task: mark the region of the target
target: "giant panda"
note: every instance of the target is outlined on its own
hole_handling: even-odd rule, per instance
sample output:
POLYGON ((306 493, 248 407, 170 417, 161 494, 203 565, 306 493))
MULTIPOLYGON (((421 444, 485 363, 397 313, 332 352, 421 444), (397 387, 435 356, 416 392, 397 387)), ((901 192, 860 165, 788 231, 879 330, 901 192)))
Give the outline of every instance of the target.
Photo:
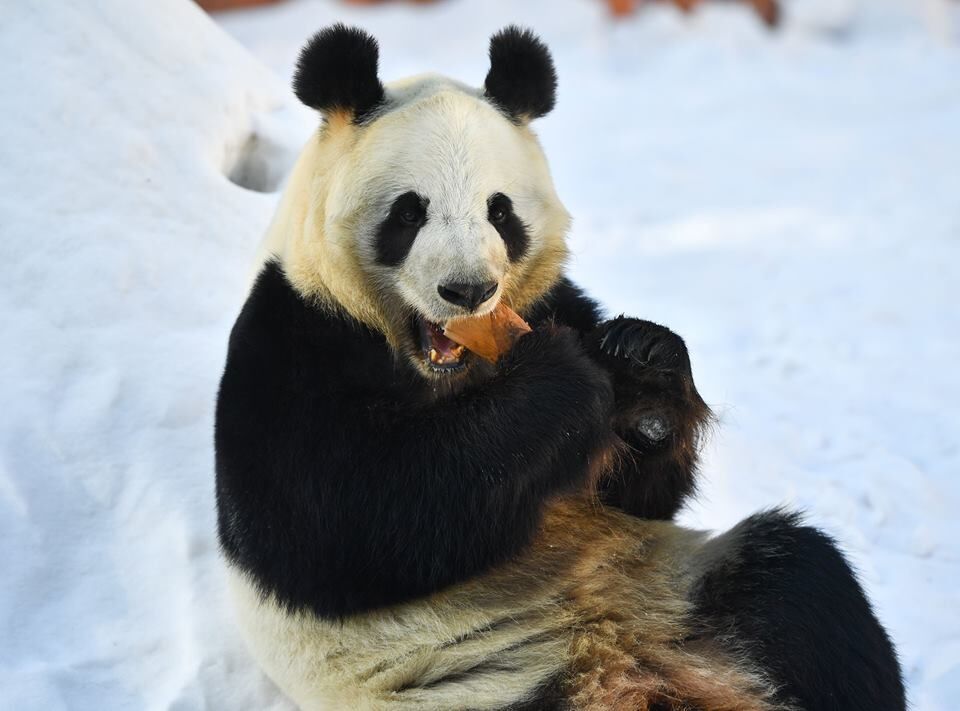
POLYGON ((830 538, 784 510, 763 511, 718 536, 679 527, 670 520, 694 488, 699 438, 711 415, 695 387, 683 339, 662 326, 630 317, 604 319, 598 306, 564 275, 568 222, 530 122, 554 108, 556 79, 550 52, 531 32, 510 26, 491 38, 489 74, 480 90, 436 75, 383 85, 378 77, 378 44, 364 32, 338 25, 317 33, 302 51, 294 81, 296 96, 323 116, 295 166, 262 250, 262 264, 232 331, 217 404, 215 440, 219 537, 241 630, 264 672, 302 709, 489 709, 755 711, 778 709, 903 710, 904 692, 895 652, 848 564, 830 538), (484 362, 443 335, 446 320, 487 313, 502 301, 518 311, 534 328, 495 364, 484 362))

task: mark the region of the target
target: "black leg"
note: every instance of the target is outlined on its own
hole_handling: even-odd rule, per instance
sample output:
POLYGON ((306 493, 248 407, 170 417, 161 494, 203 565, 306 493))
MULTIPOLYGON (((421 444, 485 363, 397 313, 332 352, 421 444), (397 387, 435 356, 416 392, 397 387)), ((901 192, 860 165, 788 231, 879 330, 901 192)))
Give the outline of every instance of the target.
POLYGON ((817 529, 800 524, 797 516, 774 510, 751 517, 707 545, 713 557, 694 594, 695 616, 702 633, 729 641, 769 672, 781 688, 780 697, 810 711, 904 711, 905 701, 900 667, 891 641, 877 619, 857 579, 833 540, 817 529))

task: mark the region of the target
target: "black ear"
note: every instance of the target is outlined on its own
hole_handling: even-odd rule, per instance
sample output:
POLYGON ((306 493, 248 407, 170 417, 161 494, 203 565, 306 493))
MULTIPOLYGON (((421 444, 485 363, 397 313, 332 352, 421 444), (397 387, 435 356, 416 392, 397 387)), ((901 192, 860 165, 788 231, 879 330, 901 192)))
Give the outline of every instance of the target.
POLYGON ((346 111, 352 113, 354 122, 359 122, 384 100, 384 89, 378 77, 378 65, 379 49, 375 39, 360 29, 348 27, 338 23, 315 34, 301 50, 293 83, 295 94, 304 104, 325 113, 336 111, 346 111))
POLYGON ((531 31, 514 26, 508 26, 493 36, 490 41, 489 54, 491 66, 485 81, 485 95, 515 121, 523 122, 543 116, 551 111, 555 105, 557 78, 552 58, 546 45, 531 31))

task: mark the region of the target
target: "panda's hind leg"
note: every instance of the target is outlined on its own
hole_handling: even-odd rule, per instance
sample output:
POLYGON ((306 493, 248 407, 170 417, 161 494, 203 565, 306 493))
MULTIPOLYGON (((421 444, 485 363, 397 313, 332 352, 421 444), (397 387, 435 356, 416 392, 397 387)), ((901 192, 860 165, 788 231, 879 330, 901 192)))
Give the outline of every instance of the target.
POLYGON ((832 539, 813 527, 802 525, 797 515, 775 510, 753 516, 705 546, 699 581, 693 586, 694 627, 700 634, 713 636, 749 658, 778 687, 780 700, 813 711, 902 711, 905 707, 904 689, 899 664, 892 643, 876 617, 852 570, 832 539))

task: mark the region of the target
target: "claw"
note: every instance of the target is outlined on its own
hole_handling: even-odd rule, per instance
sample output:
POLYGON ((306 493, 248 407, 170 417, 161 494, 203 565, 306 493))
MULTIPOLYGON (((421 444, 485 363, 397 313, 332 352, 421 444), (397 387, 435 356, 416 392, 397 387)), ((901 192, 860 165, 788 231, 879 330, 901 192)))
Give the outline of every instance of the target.
POLYGON ((607 342, 610 336, 608 331, 602 338, 600 343, 600 347, 604 352, 608 352, 607 349, 607 342))

